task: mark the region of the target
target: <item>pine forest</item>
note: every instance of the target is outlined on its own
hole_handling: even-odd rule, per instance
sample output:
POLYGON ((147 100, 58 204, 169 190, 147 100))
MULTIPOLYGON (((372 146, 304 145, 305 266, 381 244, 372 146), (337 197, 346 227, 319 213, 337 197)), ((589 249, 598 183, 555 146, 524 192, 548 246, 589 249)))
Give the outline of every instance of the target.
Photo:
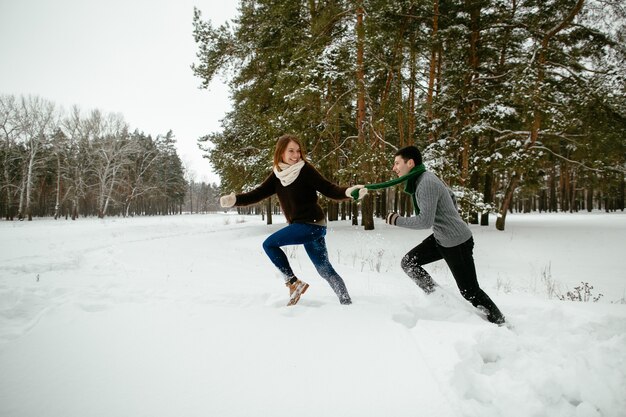
MULTIPOLYGON (((433 170, 456 191, 466 221, 488 225, 488 213, 497 213, 496 228, 503 230, 507 212, 603 210, 624 210, 626 112, 625 3, 615 0, 429 0, 241 0, 236 20, 217 26, 203 19, 201 9, 194 12, 194 34, 198 49, 193 71, 206 88, 216 76, 228 80, 234 107, 222 121, 223 129, 200 138, 225 191, 244 191, 258 185, 270 171, 274 140, 283 133, 297 134, 306 145, 308 159, 328 178, 340 184, 376 183, 392 179, 393 152, 402 146, 415 145, 422 150, 427 168, 433 170)), ((368 196, 358 205, 323 200, 330 220, 353 217, 361 210, 364 228, 373 229, 373 218, 394 210, 409 216, 410 202, 398 189, 368 196)), ((254 209, 270 214, 277 211, 276 200, 254 209)))

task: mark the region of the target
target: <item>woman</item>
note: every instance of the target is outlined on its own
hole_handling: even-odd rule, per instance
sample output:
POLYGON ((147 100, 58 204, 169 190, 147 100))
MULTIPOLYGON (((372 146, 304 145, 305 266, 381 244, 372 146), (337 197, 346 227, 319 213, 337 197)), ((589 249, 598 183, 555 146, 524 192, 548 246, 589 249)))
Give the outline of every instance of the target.
POLYGON ((351 187, 341 187, 332 183, 326 179, 306 160, 304 150, 298 138, 293 135, 283 135, 277 140, 273 161, 273 171, 260 186, 249 192, 236 195, 232 193, 220 198, 221 207, 245 206, 257 203, 277 193, 284 215, 289 225, 269 236, 263 243, 263 248, 272 262, 284 276, 286 285, 289 289, 290 295, 288 306, 296 304, 309 285, 296 277, 281 246, 302 244, 318 272, 329 284, 338 297, 341 304, 351 304, 351 299, 343 280, 330 264, 325 241, 326 225, 325 215, 317 201, 317 192, 336 200, 344 200, 350 198, 353 190, 359 189, 359 200, 368 192, 361 184, 351 187))

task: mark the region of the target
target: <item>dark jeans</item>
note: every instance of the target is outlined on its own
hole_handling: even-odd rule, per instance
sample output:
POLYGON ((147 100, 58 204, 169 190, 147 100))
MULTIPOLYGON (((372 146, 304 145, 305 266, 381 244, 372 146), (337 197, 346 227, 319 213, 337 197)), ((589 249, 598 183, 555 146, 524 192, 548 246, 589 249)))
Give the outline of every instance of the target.
POLYGON ((295 276, 289 262, 287 257, 281 247, 288 245, 303 245, 308 255, 318 272, 330 285, 342 304, 350 303, 350 298, 347 289, 343 280, 334 269, 330 263, 327 249, 325 241, 327 227, 311 224, 293 223, 269 236, 263 243, 263 247, 266 253, 272 262, 285 277, 287 280, 295 276))
POLYGON ((406 254, 401 262, 402 268, 414 282, 427 293, 433 292, 437 285, 431 277, 422 266, 438 260, 444 259, 449 267, 463 297, 475 307, 481 307, 486 309, 488 321, 500 324, 504 322, 504 316, 492 300, 479 286, 477 279, 476 270, 473 258, 473 252, 474 242, 472 237, 460 245, 448 248, 440 245, 435 240, 434 235, 431 235, 421 243, 406 254))

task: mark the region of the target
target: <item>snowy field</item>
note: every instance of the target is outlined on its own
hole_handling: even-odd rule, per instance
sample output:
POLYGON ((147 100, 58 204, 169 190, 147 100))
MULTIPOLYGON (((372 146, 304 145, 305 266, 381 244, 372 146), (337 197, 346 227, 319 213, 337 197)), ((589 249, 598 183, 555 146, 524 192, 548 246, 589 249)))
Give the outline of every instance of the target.
POLYGON ((123 219, 36 220, 32 222, 0 222, 0 417, 182 417, 281 416, 378 417, 384 416, 515 417, 625 417, 626 413, 626 213, 508 215, 506 232, 471 225, 476 240, 475 255, 480 283, 505 314, 512 327, 498 327, 483 320, 460 296, 443 262, 426 267, 443 287, 443 295, 426 297, 400 270, 400 258, 428 233, 389 227, 377 219, 376 230, 366 232, 347 221, 330 223, 327 239, 331 260, 350 290, 354 305, 340 306, 329 286, 319 277, 301 247, 286 250, 297 275, 312 285, 296 307, 284 307, 289 293, 260 247, 267 234, 285 225, 281 216, 269 227, 258 217, 230 213, 123 219), (597 303, 559 300, 583 281, 592 285, 591 298, 604 294, 597 303))

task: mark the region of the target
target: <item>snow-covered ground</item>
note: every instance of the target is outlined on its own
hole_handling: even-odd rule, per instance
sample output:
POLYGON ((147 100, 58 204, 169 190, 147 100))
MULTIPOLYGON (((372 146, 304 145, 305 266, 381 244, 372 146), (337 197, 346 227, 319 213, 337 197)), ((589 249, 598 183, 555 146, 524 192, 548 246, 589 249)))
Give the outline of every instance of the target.
POLYGON ((0 222, 0 416, 65 417, 318 416, 408 416, 493 417, 625 416, 626 404, 626 213, 509 215, 505 232, 472 225, 476 242, 475 257, 481 285, 506 314, 511 327, 498 327, 485 321, 460 296, 444 263, 440 262, 426 267, 444 288, 444 295, 426 297, 400 270, 400 258, 428 234, 376 223, 376 230, 367 232, 347 221, 330 223, 327 239, 331 260, 349 288, 355 304, 341 307, 329 287, 316 273, 301 246, 287 249, 296 273, 312 285, 296 307, 285 307, 288 293, 260 246, 267 235, 285 225, 280 216, 268 227, 260 217, 224 214, 67 221, 0 222), (557 299, 583 282, 590 283, 592 297, 603 294, 598 302, 580 302, 557 299))

